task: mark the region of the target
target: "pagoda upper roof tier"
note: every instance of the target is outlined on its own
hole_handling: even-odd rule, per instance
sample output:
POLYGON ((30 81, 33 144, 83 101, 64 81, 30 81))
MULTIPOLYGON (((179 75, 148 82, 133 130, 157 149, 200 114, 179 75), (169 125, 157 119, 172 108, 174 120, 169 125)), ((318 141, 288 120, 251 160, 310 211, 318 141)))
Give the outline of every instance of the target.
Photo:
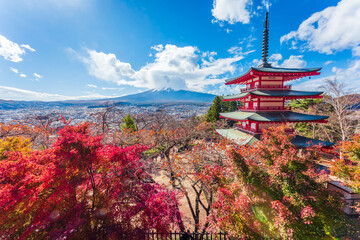
POLYGON ((248 72, 240 76, 226 80, 226 85, 235 84, 243 84, 254 77, 267 76, 282 76, 284 81, 287 81, 309 76, 319 75, 320 73, 321 68, 303 68, 305 69, 297 68, 278 68, 269 66, 265 66, 264 67, 260 67, 256 68, 252 66, 248 72))
POLYGON ((255 112, 235 111, 237 112, 220 113, 220 117, 225 118, 230 120, 239 121, 249 120, 259 122, 268 122, 266 123, 273 122, 322 122, 329 117, 328 116, 324 116, 305 114, 294 112, 289 111, 273 112, 255 112))
MULTIPOLYGON (((253 145, 253 144, 261 139, 261 134, 252 135, 236 129, 216 129, 216 132, 222 136, 234 142, 239 145, 253 145)), ((304 137, 303 136, 295 135, 295 136, 291 141, 294 146, 298 148, 303 148, 315 146, 315 145, 325 147, 329 147, 333 145, 335 143, 323 141, 304 137)))
POLYGON ((320 98, 323 96, 319 96, 324 92, 301 91, 291 90, 253 90, 255 91, 251 91, 238 94, 234 95, 226 96, 223 97, 223 101, 233 101, 242 99, 248 97, 249 95, 253 96, 264 97, 285 97, 286 99, 290 99, 309 98, 307 97, 314 98, 320 98))

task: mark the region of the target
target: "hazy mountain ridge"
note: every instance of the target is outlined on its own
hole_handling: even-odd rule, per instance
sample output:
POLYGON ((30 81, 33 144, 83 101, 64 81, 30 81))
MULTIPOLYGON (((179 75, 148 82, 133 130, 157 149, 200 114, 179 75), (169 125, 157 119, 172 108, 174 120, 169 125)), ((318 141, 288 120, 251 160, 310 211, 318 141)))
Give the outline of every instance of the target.
POLYGON ((184 103, 191 104, 191 103, 198 104, 209 104, 212 102, 216 95, 206 93, 196 92, 185 90, 176 90, 168 88, 169 89, 155 90, 150 90, 135 94, 128 95, 120 97, 103 99, 85 100, 71 100, 47 102, 45 101, 26 101, 4 100, 0 100, 0 109, 5 110, 11 110, 29 108, 40 108, 63 107, 78 107, 82 106, 93 107, 100 107, 110 105, 148 104, 180 104, 184 103))

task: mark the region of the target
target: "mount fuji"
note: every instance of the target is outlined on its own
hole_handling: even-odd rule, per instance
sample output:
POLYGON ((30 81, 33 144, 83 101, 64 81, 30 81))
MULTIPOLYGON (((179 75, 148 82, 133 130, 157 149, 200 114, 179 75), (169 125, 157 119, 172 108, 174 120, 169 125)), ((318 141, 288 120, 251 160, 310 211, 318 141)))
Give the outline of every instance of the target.
POLYGON ((179 103, 211 103, 216 95, 213 94, 197 92, 185 90, 175 90, 171 88, 166 88, 168 89, 163 89, 159 90, 155 89, 150 90, 135 94, 124 96, 118 98, 108 99, 109 100, 116 100, 129 103, 136 104, 140 104, 144 103, 147 104, 152 103, 156 104, 179 103))

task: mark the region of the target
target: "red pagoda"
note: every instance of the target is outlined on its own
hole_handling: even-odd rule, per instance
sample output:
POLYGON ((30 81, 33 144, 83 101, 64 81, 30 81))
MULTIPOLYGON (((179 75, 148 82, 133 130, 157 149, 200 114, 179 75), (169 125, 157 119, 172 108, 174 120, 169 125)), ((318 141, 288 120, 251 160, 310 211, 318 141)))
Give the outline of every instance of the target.
MULTIPOLYGON (((299 91, 291 90, 291 85, 285 85, 286 82, 304 77, 319 75, 321 68, 309 68, 305 69, 291 68, 281 68, 273 67, 267 62, 268 52, 268 13, 266 13, 263 36, 262 63, 257 68, 251 67, 249 71, 241 76, 230 79, 226 81, 225 85, 236 84, 246 85, 238 94, 224 97, 224 101, 242 101, 243 103, 238 112, 220 113, 221 118, 237 121, 236 129, 216 129, 217 133, 239 144, 252 144, 256 141, 260 140, 262 130, 272 126, 287 123, 307 122, 326 123, 327 116, 323 116, 304 114, 292 112, 290 107, 285 104, 287 100, 310 98, 322 98, 322 92, 299 91)), ((293 144, 300 148, 319 144, 325 147, 333 145, 333 143, 316 140, 296 135, 293 140, 293 144)))

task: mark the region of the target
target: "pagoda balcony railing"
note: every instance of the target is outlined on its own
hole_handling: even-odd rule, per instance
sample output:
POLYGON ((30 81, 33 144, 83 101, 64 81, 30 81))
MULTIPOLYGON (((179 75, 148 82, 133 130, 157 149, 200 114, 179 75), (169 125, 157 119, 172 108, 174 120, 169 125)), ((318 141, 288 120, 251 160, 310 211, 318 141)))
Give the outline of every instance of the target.
POLYGON ((236 124, 239 131, 240 130, 241 130, 251 134, 261 134, 261 131, 257 131, 257 130, 252 128, 248 126, 249 127, 244 127, 240 124, 236 124))
POLYGON ((264 85, 260 86, 250 87, 243 88, 239 91, 241 91, 241 93, 255 90, 291 90, 291 85, 286 85, 282 86, 276 85, 264 85))
MULTIPOLYGON (((250 127, 251 126, 244 127, 240 124, 242 123, 238 123, 237 125, 236 123, 237 128, 240 130, 253 134, 260 134, 262 133, 262 129, 257 130, 250 127)), ((295 130, 291 128, 289 129, 284 130, 288 133, 295 133, 295 130)))
POLYGON ((290 111, 293 109, 289 106, 284 107, 282 106, 269 106, 253 107, 248 107, 242 106, 244 107, 240 107, 239 110, 244 111, 249 111, 253 112, 262 111, 290 111))

